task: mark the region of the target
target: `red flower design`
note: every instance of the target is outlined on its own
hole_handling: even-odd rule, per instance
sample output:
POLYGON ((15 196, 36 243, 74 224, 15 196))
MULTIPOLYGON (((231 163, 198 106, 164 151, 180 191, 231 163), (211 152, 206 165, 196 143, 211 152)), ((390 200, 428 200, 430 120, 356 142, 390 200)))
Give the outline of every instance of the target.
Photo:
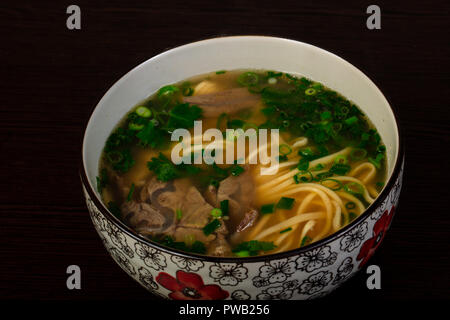
POLYGON ((217 285, 205 285, 201 277, 194 273, 189 273, 179 270, 176 273, 176 278, 164 272, 160 272, 156 278, 157 282, 168 290, 172 291, 169 295, 170 298, 176 300, 218 300, 227 298, 230 294, 228 292, 223 290, 217 285))
POLYGON ((378 247, 382 241, 389 227, 393 217, 395 209, 394 205, 389 212, 386 210, 383 214, 375 224, 373 228, 373 236, 364 242, 357 257, 357 260, 362 260, 359 265, 359 269, 372 257, 375 251, 378 247))

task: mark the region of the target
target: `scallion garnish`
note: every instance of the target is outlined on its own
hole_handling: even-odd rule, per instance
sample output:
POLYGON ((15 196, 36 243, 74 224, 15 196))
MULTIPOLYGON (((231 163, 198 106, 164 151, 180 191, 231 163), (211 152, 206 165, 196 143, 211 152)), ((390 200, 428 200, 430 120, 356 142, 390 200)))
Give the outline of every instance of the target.
POLYGON ((364 149, 360 148, 356 148, 352 150, 350 154, 350 158, 354 161, 358 161, 364 159, 367 155, 367 151, 364 149))
POLYGON ((178 220, 181 220, 182 216, 182 212, 181 209, 176 209, 176 216, 178 220))
POLYGON ((288 228, 287 228, 279 232, 280 234, 284 234, 283 233, 291 231, 293 229, 290 227, 288 228))
POLYGON ((344 185, 344 190, 348 193, 352 194, 353 195, 362 195, 364 191, 364 188, 360 184, 355 182, 351 182, 351 183, 344 185))
POLYGON ((137 108, 135 112, 136 112, 137 115, 144 118, 148 118, 152 115, 151 110, 144 106, 141 106, 137 108))
POLYGON ((227 199, 220 201, 220 208, 222 212, 222 213, 224 216, 228 215, 229 211, 229 200, 227 199))
POLYGON ((279 147, 279 153, 282 155, 289 155, 292 151, 292 150, 289 145, 285 144, 281 144, 279 147))
POLYGON ((271 203, 273 204, 266 204, 261 207, 261 213, 262 215, 267 214, 271 214, 273 213, 275 208, 275 204, 271 203))
POLYGON ((358 118, 357 116, 353 116, 349 118, 348 117, 345 121, 344 119, 344 123, 350 126, 353 125, 358 122, 358 118))
POLYGON ((215 208, 214 207, 211 211, 211 215, 216 218, 218 218, 222 217, 223 214, 221 209, 215 208))
POLYGON ((312 239, 308 236, 304 236, 301 242, 301 243, 300 247, 302 247, 308 243, 311 242, 312 239))
POLYGON ((132 198, 135 188, 135 184, 133 183, 132 183, 128 194, 127 197, 127 202, 130 202, 132 198))
POLYGON ((286 197, 282 197, 279 201, 276 206, 276 208, 281 209, 288 210, 292 209, 293 205, 294 205, 295 199, 286 197))
POLYGON ((214 219, 204 227, 203 228, 203 233, 208 236, 209 235, 211 234, 217 229, 221 226, 221 221, 220 223, 219 219, 214 219))
POLYGON ((354 202, 350 201, 346 203, 345 206, 346 208, 350 210, 355 208, 356 206, 356 204, 354 202))

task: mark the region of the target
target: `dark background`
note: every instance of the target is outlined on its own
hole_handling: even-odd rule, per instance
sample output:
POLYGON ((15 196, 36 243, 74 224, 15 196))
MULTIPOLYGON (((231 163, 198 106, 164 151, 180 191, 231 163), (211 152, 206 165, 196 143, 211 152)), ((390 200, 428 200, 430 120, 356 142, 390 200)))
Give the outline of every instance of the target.
POLYGON ((108 299, 155 299, 122 271, 107 254, 93 227, 83 200, 78 173, 82 137, 85 125, 93 108, 111 85, 132 68, 164 50, 194 41, 218 36, 251 34, 279 36, 307 42, 335 53, 362 70, 379 85, 398 114, 406 150, 406 168, 400 205, 390 231, 371 263, 380 265, 382 272, 382 290, 369 292, 365 284, 365 269, 326 299, 330 300, 379 299, 450 298, 449 227, 448 161, 450 108, 449 101, 449 1, 420 1, 373 2, 381 7, 381 30, 367 30, 366 25, 368 1, 352 2, 332 1, 328 3, 300 1, 219 1, 171 1, 75 1, 81 8, 81 30, 71 31, 66 28, 66 8, 73 2, 17 1, 0 4, 0 149, 1 157, 0 202, 0 298, 67 300, 108 299), (80 265, 82 272, 82 290, 66 290, 66 267, 72 264, 80 265))

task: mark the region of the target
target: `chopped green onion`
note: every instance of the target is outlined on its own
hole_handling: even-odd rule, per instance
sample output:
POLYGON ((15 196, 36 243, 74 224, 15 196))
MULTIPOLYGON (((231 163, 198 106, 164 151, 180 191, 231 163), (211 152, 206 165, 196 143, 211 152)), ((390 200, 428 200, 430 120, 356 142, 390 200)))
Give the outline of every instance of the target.
POLYGON ((325 111, 320 114, 321 120, 326 120, 331 119, 332 114, 331 113, 330 111, 325 111))
POLYGON ((377 152, 380 153, 382 153, 386 151, 386 147, 383 145, 379 145, 377 148, 377 152))
POLYGON ((344 185, 344 190, 348 193, 352 194, 353 195, 362 195, 364 191, 364 188, 360 184, 355 182, 351 182, 351 183, 344 185))
POLYGON ((314 95, 318 92, 313 88, 309 88, 305 90, 305 94, 310 96, 313 95, 314 95))
POLYGON ((276 208, 281 209, 288 210, 292 209, 293 205, 294 205, 295 199, 286 197, 282 197, 279 201, 276 206, 276 208))
POLYGON ((238 165, 234 165, 231 170, 231 175, 236 176, 238 176, 246 170, 242 167, 238 165))
POLYGON ((289 145, 285 144, 281 144, 279 147, 279 151, 281 155, 289 155, 292 151, 292 150, 289 145))
POLYGON ((144 106, 141 106, 137 108, 136 111, 135 111, 138 116, 145 118, 149 118, 151 116, 152 112, 148 108, 144 106))
POLYGON ((290 126, 290 121, 288 120, 284 120, 282 123, 283 127, 287 128, 288 127, 290 126))
POLYGON ((190 87, 186 87, 182 89, 182 92, 183 96, 192 96, 194 92, 194 89, 190 87))
POLYGON ((130 122, 128 126, 129 129, 135 131, 139 131, 143 129, 144 127, 144 125, 143 124, 139 124, 131 122, 130 122))
POLYGON ((364 149, 360 148, 356 148, 352 150, 350 154, 350 158, 354 161, 358 161, 364 159, 367 155, 367 151, 364 149))
POLYGON ((293 178, 296 184, 301 183, 299 182, 307 183, 305 182, 310 182, 314 180, 314 175, 313 177, 312 173, 308 170, 304 171, 301 171, 295 175, 294 176, 293 178), (309 180, 307 176, 308 173, 310 175, 309 180))
POLYGON ((298 170, 303 171, 304 171, 308 170, 309 166, 309 160, 305 159, 307 158, 301 158, 297 166, 298 170))
POLYGON ((178 220, 181 220, 182 216, 182 212, 181 209, 176 209, 176 216, 178 220))
POLYGON ((350 210, 355 208, 356 206, 356 204, 354 202, 350 201, 346 203, 345 206, 346 208, 350 210))
POLYGON ((356 218, 357 216, 357 214, 353 212, 349 212, 349 222, 350 222, 356 218))
POLYGON ((273 213, 275 208, 275 204, 271 203, 273 204, 267 204, 262 206, 261 209, 261 213, 262 215, 267 214, 271 214, 273 213))
POLYGON ((347 157, 344 155, 340 155, 336 156, 336 157, 334 161, 335 164, 344 164, 344 165, 348 163, 347 157))
POLYGON ((132 198, 135 188, 135 184, 133 183, 132 182, 127 198, 127 202, 130 202, 132 198))
POLYGON ((350 165, 346 164, 335 163, 330 169, 330 172, 334 174, 341 175, 345 175, 351 169, 350 165))
POLYGON ((157 95, 161 98, 162 97, 166 97, 170 96, 179 91, 178 87, 172 85, 169 85, 165 86, 160 89, 159 90, 157 95))
POLYGON ((239 76, 237 80, 239 84, 243 85, 244 86, 250 86, 248 87, 255 86, 257 83, 258 85, 259 78, 257 74, 253 72, 245 72, 239 76))
POLYGON ((113 164, 117 164, 121 162, 124 158, 122 153, 118 151, 111 151, 107 153, 106 152, 106 156, 109 162, 113 164))
POLYGON ((223 214, 221 209, 215 208, 211 210, 211 215, 216 218, 222 217, 223 214))
POLYGON ((227 199, 220 201, 220 208, 224 216, 228 215, 229 211, 229 200, 227 199))
POLYGON ((358 118, 355 116, 351 116, 353 117, 348 118, 345 120, 343 121, 348 125, 352 125, 356 123, 357 121, 358 123, 358 118))
POLYGON ((211 234, 217 229, 221 226, 221 222, 217 219, 214 219, 204 227, 203 228, 203 233, 207 236, 211 234))
POLYGON ((301 247, 302 247, 308 243, 312 240, 309 236, 304 236, 301 242, 300 248, 301 247))
POLYGON ((310 169, 313 171, 318 171, 322 170, 325 166, 322 164, 321 163, 317 164, 314 168, 310 169))
POLYGON ((235 252, 234 254, 239 257, 248 257, 250 256, 250 252, 246 250, 242 250, 242 251, 235 252))
POLYGON ((329 178, 327 178, 320 181, 320 182, 323 186, 323 182, 328 181, 336 182, 337 186, 333 188, 332 186, 328 186, 324 185, 326 187, 334 191, 338 191, 338 190, 342 189, 343 185, 344 184, 340 181, 335 179, 329 178))
POLYGON ((218 75, 226 73, 226 70, 218 70, 220 71, 216 71, 217 76, 218 75))
POLYGON ((288 227, 290 228, 287 228, 279 232, 280 234, 291 231, 292 229, 292 227, 288 227))
POLYGON ((383 186, 384 188, 384 182, 376 182, 376 187, 380 188, 380 190, 383 186))

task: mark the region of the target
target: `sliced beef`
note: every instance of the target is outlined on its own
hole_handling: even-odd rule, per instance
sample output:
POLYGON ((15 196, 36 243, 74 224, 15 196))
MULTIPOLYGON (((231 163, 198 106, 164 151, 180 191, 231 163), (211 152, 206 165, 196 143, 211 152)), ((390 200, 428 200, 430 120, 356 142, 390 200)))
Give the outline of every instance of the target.
POLYGON ((206 94, 184 97, 183 101, 191 104, 195 104, 203 110, 203 117, 209 118, 214 117, 218 117, 220 114, 225 113, 231 114, 241 110, 255 106, 260 99, 257 95, 250 93, 247 88, 235 88, 227 90, 206 94))
POLYGON ((158 233, 166 233, 173 229, 173 221, 170 215, 168 216, 164 215, 163 213, 147 203, 131 201, 129 202, 125 202, 121 207, 121 212, 124 220, 129 226, 133 228, 139 233, 143 235, 152 235, 158 233))
POLYGON ((213 256, 222 256, 220 257, 232 255, 231 254, 231 248, 228 242, 222 234, 218 234, 215 240, 212 241, 208 247, 207 254, 213 256))
POLYGON ((211 185, 209 185, 204 193, 204 197, 206 201, 210 204, 215 207, 218 207, 217 196, 217 189, 215 186, 211 185))
POLYGON ((229 232, 222 220, 221 226, 212 234, 207 236, 203 233, 203 227, 211 221, 211 212, 214 207, 206 201, 199 191, 186 180, 181 179, 167 182, 162 182, 153 177, 141 190, 140 197, 142 203, 149 205, 163 216, 170 220, 171 225, 164 234, 169 234, 174 237, 175 241, 186 241, 187 237, 194 237, 194 239, 202 242, 207 246, 217 238, 218 234, 225 235, 229 232), (181 210, 181 220, 176 218, 176 210, 181 210))
MULTIPOLYGON (((239 232, 238 227, 244 219, 250 221, 251 216, 256 213, 252 213, 247 219, 245 214, 252 211, 252 201, 254 197, 254 186, 253 181, 249 172, 246 170, 238 176, 231 176, 225 179, 220 183, 217 195, 217 199, 218 203, 224 200, 229 200, 229 220, 227 220, 227 227, 230 232, 239 232)), ((246 223, 244 221, 241 228, 243 228, 246 223)))

